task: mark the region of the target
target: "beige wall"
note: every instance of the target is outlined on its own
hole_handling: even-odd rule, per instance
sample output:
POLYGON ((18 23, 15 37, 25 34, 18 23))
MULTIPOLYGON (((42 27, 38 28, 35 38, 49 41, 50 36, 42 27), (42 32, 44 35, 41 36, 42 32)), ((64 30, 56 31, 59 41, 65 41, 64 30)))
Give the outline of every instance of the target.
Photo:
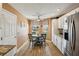
POLYGON ((32 21, 30 20, 28 20, 29 28, 29 33, 32 33, 32 21))
POLYGON ((52 21, 49 17, 48 22, 48 39, 51 40, 52 40, 52 21))
POLYGON ((2 3, 0 3, 0 8, 2 8, 2 3))
POLYGON ((28 39, 28 20, 25 18, 27 17, 25 17, 21 14, 15 9, 7 3, 3 3, 2 5, 2 9, 3 8, 12 13, 16 15, 17 17, 17 37, 16 35, 17 39, 17 46, 18 48, 22 46, 24 42, 28 39), (25 27, 20 27, 20 23, 26 24, 25 25, 25 27))

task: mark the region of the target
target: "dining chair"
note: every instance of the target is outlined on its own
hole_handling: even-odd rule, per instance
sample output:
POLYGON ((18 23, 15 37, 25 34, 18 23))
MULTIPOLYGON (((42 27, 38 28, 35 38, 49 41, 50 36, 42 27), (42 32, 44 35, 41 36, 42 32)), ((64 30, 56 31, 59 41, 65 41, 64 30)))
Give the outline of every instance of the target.
POLYGON ((29 40, 30 41, 29 45, 31 45, 32 42, 32 47, 34 47, 34 43, 33 39, 32 34, 28 34, 29 40))
POLYGON ((46 34, 41 34, 41 37, 43 37, 43 41, 46 46, 46 34))
POLYGON ((28 34, 29 39, 30 43, 32 40, 32 34, 28 34))
POLYGON ((41 36, 37 37, 37 39, 36 43, 42 45, 43 43, 43 38, 44 37, 41 36))
POLYGON ((28 44, 31 45, 32 43, 32 48, 33 48, 36 42, 36 36, 35 38, 32 34, 28 34, 30 43, 28 44))

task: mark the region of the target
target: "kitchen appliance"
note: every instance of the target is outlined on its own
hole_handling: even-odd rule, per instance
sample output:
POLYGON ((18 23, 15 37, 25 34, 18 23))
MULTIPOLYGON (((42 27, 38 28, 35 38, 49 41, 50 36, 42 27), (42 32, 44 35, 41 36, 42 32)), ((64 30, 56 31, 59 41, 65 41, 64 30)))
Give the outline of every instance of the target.
POLYGON ((76 13, 72 15, 67 18, 68 32, 68 37, 67 35, 68 39, 68 41, 67 39, 66 44, 65 55, 70 56, 79 56, 79 13, 76 13))
POLYGON ((68 19, 69 18, 65 17, 63 22, 64 26, 63 27, 63 33, 64 31, 63 35, 64 33, 64 39, 67 40, 68 40, 68 19))

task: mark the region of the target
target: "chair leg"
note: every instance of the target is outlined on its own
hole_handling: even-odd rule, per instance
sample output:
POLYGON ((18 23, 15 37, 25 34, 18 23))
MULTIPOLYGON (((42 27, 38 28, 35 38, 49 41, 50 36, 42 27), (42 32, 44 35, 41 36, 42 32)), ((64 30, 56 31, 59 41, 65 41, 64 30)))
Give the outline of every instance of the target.
POLYGON ((45 43, 43 42, 42 46, 43 44, 43 48, 45 48, 45 43))
POLYGON ((44 46, 46 46, 46 42, 44 42, 44 46))
POLYGON ((34 42, 32 42, 32 48, 34 48, 34 42))
POLYGON ((31 46, 31 41, 29 41, 29 49, 31 46))

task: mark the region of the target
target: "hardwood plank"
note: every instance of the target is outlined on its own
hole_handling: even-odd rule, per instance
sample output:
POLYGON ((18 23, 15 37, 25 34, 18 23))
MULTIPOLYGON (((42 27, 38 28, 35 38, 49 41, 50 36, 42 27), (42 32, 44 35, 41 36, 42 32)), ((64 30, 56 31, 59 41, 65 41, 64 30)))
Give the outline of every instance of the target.
MULTIPOLYGON (((51 41, 46 41, 46 46, 35 46, 34 48, 30 45, 27 50, 24 50, 26 51, 22 54, 20 55, 25 56, 63 56, 63 55, 57 48, 51 41)), ((17 52, 17 56, 21 56, 18 54, 17 52)))

